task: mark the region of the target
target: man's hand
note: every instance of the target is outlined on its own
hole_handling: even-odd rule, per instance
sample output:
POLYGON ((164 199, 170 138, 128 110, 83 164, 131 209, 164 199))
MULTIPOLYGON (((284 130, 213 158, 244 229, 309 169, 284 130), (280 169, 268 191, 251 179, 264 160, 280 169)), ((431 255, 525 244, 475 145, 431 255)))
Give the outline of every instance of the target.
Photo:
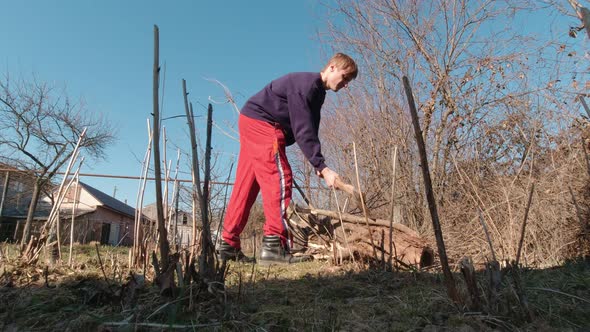
POLYGON ((327 167, 320 172, 317 172, 317 175, 324 179, 325 182, 327 186, 331 188, 335 186, 336 179, 340 179, 338 174, 327 167))

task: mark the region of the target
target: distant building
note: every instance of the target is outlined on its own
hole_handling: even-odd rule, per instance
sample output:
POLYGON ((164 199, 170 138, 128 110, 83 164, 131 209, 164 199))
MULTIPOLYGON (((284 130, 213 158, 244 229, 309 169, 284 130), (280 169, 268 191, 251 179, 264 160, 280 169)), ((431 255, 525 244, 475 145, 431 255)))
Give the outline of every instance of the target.
MULTIPOLYGON (((21 239, 24 222, 26 221, 29 205, 31 201, 35 180, 35 176, 30 172, 20 170, 12 166, 0 162, 0 191, 1 195, 0 202, 0 241, 9 241, 15 239, 21 239)), ((51 210, 51 203, 41 198, 46 196, 46 192, 42 191, 33 220, 37 225, 46 220, 51 210)), ((33 223, 31 231, 34 234, 38 230, 33 223)))
MULTIPOLYGON (((78 187, 71 185, 59 209, 60 227, 60 240, 62 244, 69 243, 71 222, 74 214, 74 242, 85 243, 96 241, 102 244, 119 245, 132 245, 136 212, 134 208, 95 188, 81 181, 78 187)), ((32 196, 34 184, 36 180, 35 176, 32 172, 20 170, 7 164, 0 163, 0 191, 2 199, 0 205, 0 241, 20 239, 32 196)), ((31 235, 39 236, 40 229, 47 220, 57 197, 57 187, 53 184, 49 184, 47 188, 43 188, 37 206, 31 226, 31 235)), ((141 222, 149 225, 149 220, 143 215, 141 222)))
MULTIPOLYGON (((190 245, 192 234, 192 213, 180 210, 176 211, 175 207, 169 206, 164 207, 166 213, 165 218, 165 223, 169 234, 169 238, 176 238, 176 244, 184 246, 190 245)), ((155 222, 157 221, 157 212, 156 203, 152 203, 142 208, 142 212, 146 217, 155 222)))
MULTIPOLYGON (((81 181, 78 188, 74 185, 67 191, 65 198, 60 207, 60 215, 62 234, 62 244, 64 236, 68 238, 65 242, 69 242, 69 228, 71 224, 72 210, 74 217, 74 242, 85 243, 92 241, 97 241, 102 244, 119 245, 133 245, 133 240, 136 209, 101 191, 81 181)), ((148 222, 144 214, 142 218, 142 223, 148 222)))

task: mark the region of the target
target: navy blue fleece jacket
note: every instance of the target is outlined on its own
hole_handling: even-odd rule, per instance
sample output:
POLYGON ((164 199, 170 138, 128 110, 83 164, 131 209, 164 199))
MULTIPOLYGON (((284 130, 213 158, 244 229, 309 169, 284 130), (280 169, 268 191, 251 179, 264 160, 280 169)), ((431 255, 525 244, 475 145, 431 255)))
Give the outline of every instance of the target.
POLYGON ((326 167, 324 158, 321 152, 321 146, 318 136, 320 121, 320 111, 325 99, 326 92, 319 73, 303 72, 291 73, 274 80, 247 101, 241 111, 244 116, 280 125, 285 133, 286 145, 291 145, 296 141, 304 155, 316 170, 321 172, 326 167))

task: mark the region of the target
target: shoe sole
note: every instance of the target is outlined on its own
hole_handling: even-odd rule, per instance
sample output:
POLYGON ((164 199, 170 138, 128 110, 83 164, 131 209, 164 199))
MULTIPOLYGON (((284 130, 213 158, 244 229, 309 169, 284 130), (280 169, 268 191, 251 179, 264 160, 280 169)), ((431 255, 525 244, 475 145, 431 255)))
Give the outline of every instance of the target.
POLYGON ((257 264, 263 266, 267 266, 275 264, 278 265, 289 265, 307 262, 312 261, 312 259, 302 260, 287 261, 281 260, 263 260, 261 259, 257 261, 257 264))
POLYGON ((220 255, 216 255, 218 260, 223 262, 224 261, 234 262, 248 264, 254 263, 258 262, 254 258, 253 261, 249 261, 249 262, 242 260, 238 260, 234 257, 224 257, 220 255))

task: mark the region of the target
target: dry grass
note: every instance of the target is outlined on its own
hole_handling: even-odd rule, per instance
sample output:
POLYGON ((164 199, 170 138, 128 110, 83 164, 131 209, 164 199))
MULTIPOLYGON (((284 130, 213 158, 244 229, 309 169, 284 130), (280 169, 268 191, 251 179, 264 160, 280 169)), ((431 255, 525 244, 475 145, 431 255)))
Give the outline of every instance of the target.
MULTIPOLYGON (((159 296, 157 287, 151 284, 152 276, 147 274, 148 285, 139 291, 134 303, 123 303, 117 293, 125 281, 127 248, 102 247, 101 251, 110 288, 104 280, 93 246, 78 246, 75 266, 71 269, 63 266, 49 267, 46 284, 43 266, 19 266, 14 256, 16 252, 13 246, 3 245, 3 257, 0 270, 0 329, 9 331, 150 330, 201 330, 314 331, 337 330, 360 331, 481 330, 536 330, 557 331, 567 328, 582 330, 590 325, 590 265, 588 261, 573 262, 560 267, 541 270, 525 270, 522 274, 534 319, 526 323, 511 287, 505 284, 499 297, 500 309, 493 315, 477 312, 469 312, 460 305, 453 304, 447 298, 441 275, 437 271, 391 272, 371 269, 359 264, 332 266, 330 262, 315 261, 292 266, 278 266, 264 267, 241 264, 231 264, 227 275, 225 291, 204 290, 195 286, 192 291, 193 309, 189 308, 190 289, 183 289, 175 299, 159 296)), ((480 285, 485 289, 485 274, 479 273, 480 285)))

